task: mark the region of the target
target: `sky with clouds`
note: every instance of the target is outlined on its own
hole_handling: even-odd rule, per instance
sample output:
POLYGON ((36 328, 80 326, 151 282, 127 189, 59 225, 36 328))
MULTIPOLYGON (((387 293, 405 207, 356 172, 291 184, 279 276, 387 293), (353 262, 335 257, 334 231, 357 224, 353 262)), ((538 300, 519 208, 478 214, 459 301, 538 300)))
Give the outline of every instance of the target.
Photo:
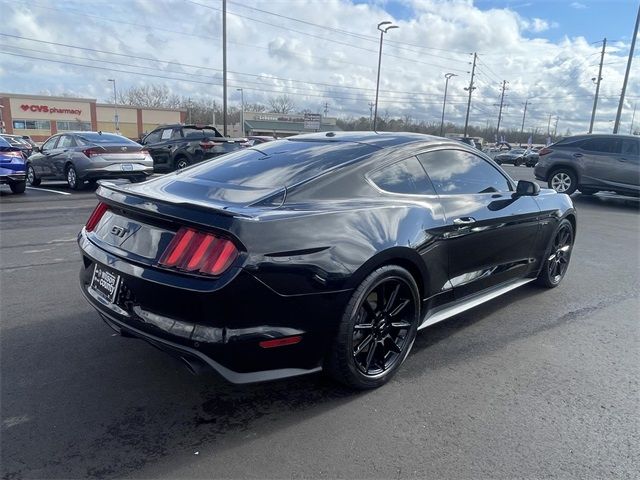
MULTIPOLYGON (((549 116, 558 117, 558 132, 588 130, 602 41, 607 40, 595 132, 611 131, 621 89, 639 1, 633 0, 227 0, 227 20, 229 104, 239 105, 241 86, 247 103, 262 102, 283 92, 291 95, 299 109, 321 111, 326 101, 331 116, 369 116, 369 102, 374 100, 379 39, 376 24, 389 20, 400 27, 385 35, 380 84, 379 113, 439 123, 446 72, 457 74, 449 83, 446 119, 463 124, 473 51, 478 53, 478 68, 469 123, 480 126, 496 123, 501 81, 508 80, 503 126, 520 128, 524 102, 528 100, 526 128, 546 129, 549 116)), ((176 94, 220 102, 222 97, 221 0, 0 0, 0 92, 70 94, 106 101, 113 94, 107 78, 116 78, 118 88, 154 83, 167 85, 176 94)), ((635 103, 640 103, 640 59, 634 58, 620 130, 628 132, 635 103)), ((640 124, 640 110, 635 121, 640 124)))

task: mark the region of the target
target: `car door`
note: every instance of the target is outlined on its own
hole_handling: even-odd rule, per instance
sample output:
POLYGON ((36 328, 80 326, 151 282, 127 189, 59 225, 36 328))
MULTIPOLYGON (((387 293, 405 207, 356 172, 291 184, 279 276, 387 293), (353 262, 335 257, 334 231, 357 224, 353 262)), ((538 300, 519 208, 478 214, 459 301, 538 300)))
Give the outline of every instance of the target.
POLYGON ((73 136, 66 134, 61 136, 56 147, 56 152, 51 155, 50 163, 54 176, 58 178, 66 178, 65 173, 65 166, 71 158, 72 149, 77 146, 73 136))
POLYGON ((171 147, 174 141, 172 140, 174 128, 163 128, 155 131, 150 134, 144 139, 144 143, 153 159, 155 165, 162 167, 168 167, 171 151, 171 147))
POLYGON ((620 171, 617 157, 620 152, 620 146, 615 137, 596 137, 587 139, 581 143, 578 151, 573 154, 574 157, 580 158, 583 164, 583 174, 580 182, 584 184, 602 184, 607 185, 619 183, 623 178, 620 171))
POLYGON ((45 178, 53 176, 54 172, 52 168, 52 160, 57 152, 57 144, 61 136, 57 135, 50 138, 42 145, 40 153, 31 159, 31 163, 36 173, 37 177, 45 178))
POLYGON ((456 298, 463 298, 501 284, 518 279, 529 273, 533 266, 532 253, 539 231, 539 208, 533 197, 516 195, 511 181, 496 167, 486 159, 466 150, 450 149, 438 149, 422 153, 418 157, 431 181, 444 209, 449 278, 456 298))
POLYGON ((636 188, 640 186, 640 139, 634 138, 620 138, 616 140, 620 145, 619 151, 616 155, 617 162, 620 178, 619 183, 636 188))

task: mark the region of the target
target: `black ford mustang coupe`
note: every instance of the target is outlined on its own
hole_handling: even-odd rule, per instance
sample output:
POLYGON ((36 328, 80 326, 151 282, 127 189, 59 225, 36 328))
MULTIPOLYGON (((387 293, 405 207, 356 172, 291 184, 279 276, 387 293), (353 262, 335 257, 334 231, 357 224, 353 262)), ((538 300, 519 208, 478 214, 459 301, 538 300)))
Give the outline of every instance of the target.
POLYGON ((568 196, 526 181, 514 183, 492 160, 465 144, 441 138, 409 133, 327 133, 299 136, 254 146, 147 182, 123 186, 104 184, 97 190, 99 204, 78 236, 83 262, 80 277, 82 291, 106 323, 125 336, 138 337, 180 358, 194 371, 211 368, 233 383, 263 381, 325 370, 336 379, 358 389, 381 386, 401 366, 411 348, 418 331, 532 281, 555 288, 566 274, 576 230, 576 213, 568 196))

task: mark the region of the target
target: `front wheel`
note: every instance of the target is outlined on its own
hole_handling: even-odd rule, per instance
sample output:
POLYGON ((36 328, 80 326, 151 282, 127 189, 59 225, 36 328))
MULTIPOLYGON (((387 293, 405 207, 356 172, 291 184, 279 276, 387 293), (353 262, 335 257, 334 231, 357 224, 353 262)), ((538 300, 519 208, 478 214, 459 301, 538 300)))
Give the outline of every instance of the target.
POLYGON ((419 293, 415 280, 408 271, 398 266, 391 265, 379 268, 366 277, 354 292, 345 309, 337 334, 326 361, 326 369, 333 378, 346 385, 358 389, 367 389, 376 388, 387 382, 405 360, 414 342, 418 326, 420 310, 419 293))
POLYGON ((180 170, 188 167, 191 163, 188 158, 184 157, 179 157, 175 160, 174 167, 175 165, 175 170, 180 170))
POLYGON ((562 169, 555 170, 549 178, 548 182, 548 186, 559 193, 564 193, 570 196, 577 188, 577 179, 575 173, 569 169, 562 168, 562 169))
POLYGON ((537 279, 537 283, 548 288, 553 288, 559 285, 564 277, 568 268, 574 241, 574 231, 572 223, 568 219, 563 219, 558 226, 555 232, 550 246, 547 251, 543 266, 537 279))

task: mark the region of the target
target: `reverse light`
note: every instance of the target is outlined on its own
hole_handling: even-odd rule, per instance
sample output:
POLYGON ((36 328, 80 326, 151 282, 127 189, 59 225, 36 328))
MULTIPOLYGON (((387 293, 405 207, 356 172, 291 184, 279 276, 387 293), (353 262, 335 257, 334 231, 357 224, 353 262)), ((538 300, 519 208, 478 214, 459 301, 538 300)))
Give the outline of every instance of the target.
POLYGON ((102 202, 99 202, 87 221, 85 225, 85 231, 89 232, 93 231, 101 219, 109 208, 108 205, 102 202))
POLYGON ((94 156, 96 156, 100 155, 101 152, 99 150, 90 148, 88 148, 81 151, 86 156, 90 158, 94 156))
POLYGON ((193 229, 182 227, 178 231, 160 258, 159 264, 164 267, 190 272, 196 272, 216 276, 222 274, 231 265, 238 255, 238 251, 234 244, 228 240, 209 233, 199 232, 193 229))

